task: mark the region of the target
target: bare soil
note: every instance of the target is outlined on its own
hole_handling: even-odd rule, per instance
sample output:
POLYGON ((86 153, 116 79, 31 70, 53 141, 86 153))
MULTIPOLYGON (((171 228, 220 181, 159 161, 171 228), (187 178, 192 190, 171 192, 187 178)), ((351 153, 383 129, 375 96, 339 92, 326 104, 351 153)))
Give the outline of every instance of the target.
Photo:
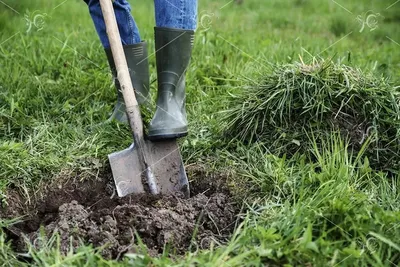
POLYGON ((104 169, 97 179, 87 179, 80 181, 78 173, 73 177, 64 177, 41 191, 41 196, 27 204, 22 196, 13 191, 9 193, 8 206, 0 210, 0 218, 13 218, 23 216, 22 222, 13 225, 5 230, 16 251, 24 253, 27 249, 27 241, 38 248, 45 244, 54 233, 60 234, 61 250, 66 253, 71 247, 76 250, 82 243, 104 248, 101 253, 108 258, 118 258, 125 253, 141 251, 139 239, 143 242, 152 256, 162 253, 166 247, 175 254, 182 254, 189 249, 206 249, 213 243, 219 244, 226 242, 233 230, 237 219, 238 207, 230 196, 225 177, 216 175, 206 175, 200 167, 188 168, 188 174, 191 181, 191 198, 185 199, 178 196, 153 196, 143 195, 120 198, 116 196, 111 174, 109 170, 104 169))

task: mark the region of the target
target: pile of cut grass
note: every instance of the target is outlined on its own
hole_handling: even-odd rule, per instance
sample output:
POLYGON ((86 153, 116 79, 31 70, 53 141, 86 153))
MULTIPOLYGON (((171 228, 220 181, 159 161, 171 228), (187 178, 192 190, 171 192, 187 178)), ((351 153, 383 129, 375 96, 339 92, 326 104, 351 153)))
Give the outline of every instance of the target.
POLYGON ((360 150, 364 145, 368 145, 367 154, 371 160, 371 164, 380 169, 393 170, 400 162, 400 146, 398 139, 400 132, 400 112, 399 108, 400 92, 400 86, 394 86, 387 78, 374 76, 358 69, 328 60, 314 60, 311 64, 299 63, 269 66, 265 76, 261 80, 244 89, 237 95, 233 97, 233 107, 224 114, 223 119, 226 123, 226 132, 242 141, 251 142, 259 141, 265 143, 273 153, 293 154, 297 151, 303 151, 309 147, 310 134, 320 135, 329 134, 334 131, 340 131, 344 139, 349 139, 352 149, 360 150))

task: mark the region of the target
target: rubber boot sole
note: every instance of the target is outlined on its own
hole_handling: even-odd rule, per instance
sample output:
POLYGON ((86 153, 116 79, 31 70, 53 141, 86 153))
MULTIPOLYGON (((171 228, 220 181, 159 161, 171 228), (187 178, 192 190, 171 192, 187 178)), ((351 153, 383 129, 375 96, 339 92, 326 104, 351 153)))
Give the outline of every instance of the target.
POLYGON ((159 130, 151 132, 147 135, 147 139, 151 141, 160 141, 172 139, 175 139, 187 136, 188 135, 188 131, 186 127, 185 128, 175 129, 171 133, 171 129, 165 130, 159 130))

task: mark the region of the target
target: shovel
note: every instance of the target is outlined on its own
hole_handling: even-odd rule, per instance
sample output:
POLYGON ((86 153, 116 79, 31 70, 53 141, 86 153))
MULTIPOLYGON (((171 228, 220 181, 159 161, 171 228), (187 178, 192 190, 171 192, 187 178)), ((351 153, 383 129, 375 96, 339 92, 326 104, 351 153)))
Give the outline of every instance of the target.
POLYGON ((144 138, 143 124, 138 103, 136 99, 122 45, 112 4, 112 0, 100 0, 101 7, 114 60, 121 89, 126 107, 126 111, 130 127, 133 134, 134 143, 127 149, 117 152, 108 155, 109 160, 118 195, 120 198, 129 194, 139 194, 143 193, 158 194, 174 194, 180 191, 185 197, 189 197, 189 186, 188 181, 176 139, 167 140, 158 142, 151 142, 144 138))

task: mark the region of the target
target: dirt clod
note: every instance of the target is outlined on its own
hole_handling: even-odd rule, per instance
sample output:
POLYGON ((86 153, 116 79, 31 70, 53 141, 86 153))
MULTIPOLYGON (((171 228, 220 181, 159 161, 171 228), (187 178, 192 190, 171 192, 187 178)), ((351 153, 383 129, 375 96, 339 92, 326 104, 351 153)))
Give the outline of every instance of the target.
MULTIPOLYGON (((75 249, 83 243, 104 248, 101 253, 108 258, 118 258, 125 252, 138 252, 138 236, 152 254, 161 254, 166 247, 178 254, 182 254, 190 248, 194 249, 198 248, 205 249, 213 243, 222 243, 226 241, 233 229, 236 219, 237 209, 226 189, 219 186, 219 192, 214 189, 211 181, 201 178, 211 189, 206 193, 193 194, 197 189, 192 188, 192 197, 188 199, 183 199, 177 196, 150 197, 146 195, 117 198, 108 189, 110 187, 109 174, 99 180, 88 180, 84 182, 69 182, 48 192, 44 198, 36 202, 29 210, 33 210, 25 221, 13 226, 14 232, 18 232, 18 237, 14 242, 17 251, 26 251, 26 240, 38 248, 55 233, 59 233, 61 249, 65 253, 69 251, 71 247, 75 249)), ((197 182, 195 184, 203 191, 204 186, 197 182)))

